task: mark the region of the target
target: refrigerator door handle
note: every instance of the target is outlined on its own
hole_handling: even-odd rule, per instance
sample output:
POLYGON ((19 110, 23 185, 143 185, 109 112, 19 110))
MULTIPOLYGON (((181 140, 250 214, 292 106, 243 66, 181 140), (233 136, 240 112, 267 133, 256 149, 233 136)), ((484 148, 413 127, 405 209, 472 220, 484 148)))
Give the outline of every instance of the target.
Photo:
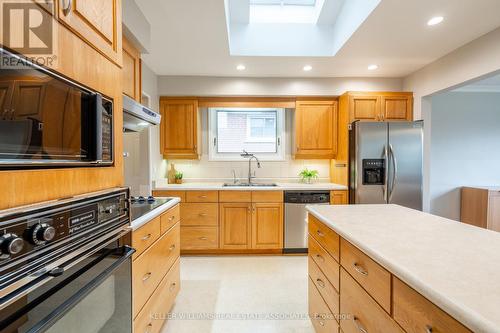
MULTIPOLYGON (((389 168, 385 167, 384 176, 384 185, 382 185, 383 195, 384 200, 387 204, 388 202, 388 169, 389 168)), ((383 150, 383 157, 384 161, 388 166, 388 150, 386 145, 384 145, 383 150)))
POLYGON ((398 168, 397 161, 396 157, 394 153, 394 150, 391 144, 389 144, 389 154, 392 165, 393 171, 391 184, 389 188, 388 203, 392 202, 392 198, 397 181, 397 176, 398 168))

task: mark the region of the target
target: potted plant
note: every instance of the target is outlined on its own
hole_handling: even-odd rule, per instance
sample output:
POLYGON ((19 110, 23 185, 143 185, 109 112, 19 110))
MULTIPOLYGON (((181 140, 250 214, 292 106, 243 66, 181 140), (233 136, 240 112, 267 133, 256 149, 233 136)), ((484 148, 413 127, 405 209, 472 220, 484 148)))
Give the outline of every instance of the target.
POLYGON ((176 184, 182 184, 183 174, 183 173, 179 171, 175 173, 175 180, 176 184))
POLYGON ((309 170, 308 168, 304 168, 299 174, 300 178, 301 176, 301 181, 307 183, 307 184, 311 184, 313 179, 318 179, 318 176, 319 174, 317 170, 309 170))

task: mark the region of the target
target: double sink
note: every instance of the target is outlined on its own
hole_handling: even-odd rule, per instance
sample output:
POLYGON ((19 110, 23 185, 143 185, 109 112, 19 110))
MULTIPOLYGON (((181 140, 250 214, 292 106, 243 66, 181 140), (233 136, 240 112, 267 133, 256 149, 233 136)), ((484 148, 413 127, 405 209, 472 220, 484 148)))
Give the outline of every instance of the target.
POLYGON ((275 183, 251 183, 245 182, 247 183, 224 183, 223 186, 226 187, 274 187, 279 186, 275 183))

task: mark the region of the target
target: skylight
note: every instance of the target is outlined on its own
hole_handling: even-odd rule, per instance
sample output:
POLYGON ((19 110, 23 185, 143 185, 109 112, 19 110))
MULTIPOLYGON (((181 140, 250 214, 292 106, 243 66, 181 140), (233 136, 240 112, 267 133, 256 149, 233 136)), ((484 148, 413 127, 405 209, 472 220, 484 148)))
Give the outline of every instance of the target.
POLYGON ((293 23, 316 24, 320 15, 324 0, 250 0, 250 12, 249 23, 293 23))

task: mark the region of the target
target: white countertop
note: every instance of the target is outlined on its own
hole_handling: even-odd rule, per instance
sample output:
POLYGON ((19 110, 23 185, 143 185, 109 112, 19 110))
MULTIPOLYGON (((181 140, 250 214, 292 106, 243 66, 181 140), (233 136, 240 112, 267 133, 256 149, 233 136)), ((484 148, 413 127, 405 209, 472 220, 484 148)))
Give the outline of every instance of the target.
POLYGON ((171 198, 166 198, 171 200, 158 207, 157 208, 138 218, 131 221, 131 224, 132 230, 136 230, 149 222, 153 219, 160 215, 177 204, 180 203, 180 198, 175 197, 171 198))
POLYGON ((344 206, 307 206, 309 212, 328 225, 341 236, 356 246, 388 270, 466 326, 475 332, 500 332, 500 233, 483 229, 396 205, 346 205, 344 206))
POLYGON ((342 185, 331 183, 315 183, 311 184, 299 183, 276 183, 278 186, 229 186, 225 187, 222 182, 195 182, 189 183, 177 184, 173 184, 157 185, 153 190, 230 190, 244 191, 275 190, 347 190, 347 187, 342 185))

